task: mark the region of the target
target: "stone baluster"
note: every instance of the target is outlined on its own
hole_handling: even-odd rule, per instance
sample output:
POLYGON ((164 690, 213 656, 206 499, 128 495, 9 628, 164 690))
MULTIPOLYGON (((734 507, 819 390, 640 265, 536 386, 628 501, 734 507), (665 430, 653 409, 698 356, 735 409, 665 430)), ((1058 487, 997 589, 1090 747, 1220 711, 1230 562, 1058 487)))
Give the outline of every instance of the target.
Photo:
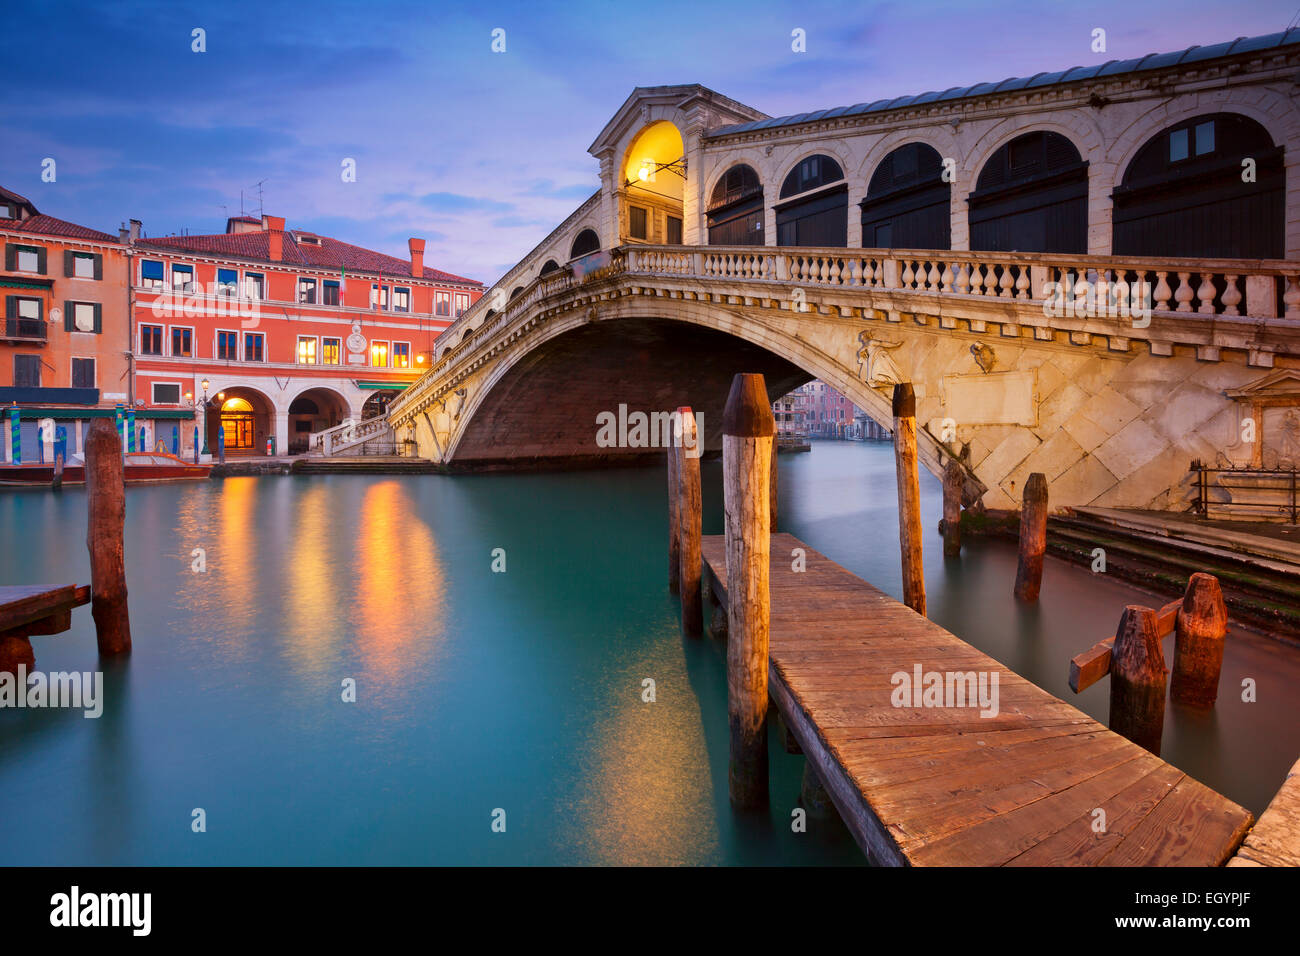
POLYGON ((1191 302, 1193 295, 1190 282, 1190 272, 1178 272, 1179 284, 1175 292, 1174 297, 1178 304, 1175 311, 1182 312, 1188 312, 1192 311, 1191 302))
POLYGON ((1223 314, 1236 316, 1240 314, 1238 306, 1242 299, 1242 295, 1237 285, 1237 275, 1229 274, 1225 276, 1226 287, 1222 296, 1223 314))
POLYGON ((872 288, 883 288, 884 283, 883 274, 883 259, 875 259, 872 277, 872 288))
POLYGON ((939 291, 940 273, 937 264, 932 261, 927 275, 927 283, 926 285, 927 291, 939 291))
POLYGON ((1216 290, 1210 273, 1202 273, 1200 285, 1197 290, 1197 296, 1200 302, 1197 312, 1203 314, 1214 314, 1216 290))
POLYGON ((984 280, 982 268, 981 264, 977 262, 970 263, 970 294, 975 295, 983 295, 982 287, 984 280))
POLYGON ((953 282, 956 276, 957 271, 957 267, 955 263, 949 262, 944 264, 942 276, 942 286, 941 291, 947 293, 953 291, 953 282))
POLYGON ((1163 271, 1156 271, 1157 284, 1154 291, 1155 303, 1154 308, 1159 311, 1169 311, 1169 302, 1172 292, 1167 280, 1168 273, 1163 271))
POLYGON ((998 296, 1002 298, 1012 298, 1011 290, 1013 286, 1013 282, 1009 264, 1003 264, 1000 278, 998 282, 999 291, 998 296))
POLYGON ((902 288, 907 289, 912 289, 915 276, 913 268, 912 260, 904 260, 905 264, 905 268, 901 276, 902 288))
POLYGON ((1118 317, 1129 318, 1131 314, 1129 302, 1130 286, 1126 279, 1127 271, 1119 270, 1116 279, 1111 288, 1112 295, 1118 317))
POLYGON ((1294 275, 1286 275, 1286 287, 1283 297, 1283 303, 1285 308, 1284 317, 1290 319, 1300 319, 1300 278, 1294 275))
POLYGON ((967 294, 969 290, 969 265, 966 263, 953 264, 956 271, 955 282, 956 291, 960 294, 967 294))
POLYGON ((1018 273, 1015 282, 1016 293, 1015 298, 1019 300, 1026 300, 1030 298, 1030 271, 1028 266, 1022 265, 1018 267, 1018 273))

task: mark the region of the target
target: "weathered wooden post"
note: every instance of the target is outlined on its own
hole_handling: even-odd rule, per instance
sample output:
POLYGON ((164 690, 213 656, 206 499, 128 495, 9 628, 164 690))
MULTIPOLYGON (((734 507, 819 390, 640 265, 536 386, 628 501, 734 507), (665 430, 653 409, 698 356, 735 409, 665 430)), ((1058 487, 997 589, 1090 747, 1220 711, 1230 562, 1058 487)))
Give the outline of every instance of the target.
POLYGON ((61 491, 63 478, 64 460, 63 452, 60 449, 55 455, 52 478, 52 489, 55 491, 61 491))
POLYGON ((745 810, 768 805, 768 758, 766 732, 770 611, 770 473, 775 424, 762 374, 736 374, 732 384, 723 417, 723 449, 728 618, 727 674, 730 748, 729 789, 732 804, 745 810))
POLYGON ((902 575, 904 603, 923 616, 927 613, 922 550, 915 395, 911 382, 894 385, 893 398, 893 416, 902 575))
POLYGON ((778 528, 778 515, 779 509, 778 498, 779 458, 779 448, 774 438, 771 458, 769 499, 770 503, 770 533, 776 533, 778 528))
POLYGON ((691 408, 684 406, 677 409, 681 439, 677 452, 680 542, 680 583, 682 629, 688 637, 700 637, 702 633, 702 599, 701 584, 702 564, 701 543, 702 499, 698 435, 696 421, 691 408))
POLYGON ((721 605, 713 588, 709 585, 707 595, 710 607, 710 617, 709 632, 711 637, 725 640, 727 635, 727 615, 721 605))
POLYGON ((1111 730, 1138 744, 1157 756, 1160 752, 1165 708, 1167 671, 1164 663, 1156 612, 1149 608, 1131 605, 1125 608, 1116 636, 1111 658, 1109 726, 1111 730))
POLYGON ((91 424, 84 443, 85 461, 84 469, 88 507, 87 543, 91 567, 92 613, 96 628, 98 648, 101 654, 114 654, 129 651, 131 647, 123 543, 125 511, 123 462, 120 433, 107 418, 98 418, 91 424))
POLYGON ((679 452, 677 435, 674 430, 674 424, 670 419, 666 461, 667 471, 669 522, 668 573, 670 593, 677 594, 680 589, 680 545, 681 541, 680 518, 679 470, 678 461, 679 452))
POLYGON ((1019 539, 1019 560, 1014 592, 1018 599, 1030 602, 1037 601, 1040 592, 1046 539, 1046 526, 1048 506, 1048 489, 1045 475, 1035 472, 1030 475, 1024 486, 1019 539))
POLYGON ((1218 579, 1212 575, 1198 572, 1190 577, 1176 623, 1175 651, 1170 692, 1174 702, 1202 708, 1212 707, 1216 701, 1228 621, 1226 609, 1218 579))
POLYGON ((944 553, 945 557, 956 557, 961 553, 961 532, 960 525, 962 505, 962 493, 964 485, 964 471, 955 458, 950 458, 945 469, 943 480, 943 523, 944 553))

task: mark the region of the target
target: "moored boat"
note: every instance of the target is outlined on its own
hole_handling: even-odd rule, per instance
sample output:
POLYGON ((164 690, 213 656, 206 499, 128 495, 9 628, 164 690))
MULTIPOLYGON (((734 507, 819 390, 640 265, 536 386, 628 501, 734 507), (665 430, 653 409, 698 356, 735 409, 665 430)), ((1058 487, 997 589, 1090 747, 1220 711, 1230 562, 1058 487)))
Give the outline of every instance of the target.
MULTIPOLYGON (((156 452, 129 452, 124 455, 124 478, 127 483, 192 480, 209 478, 212 465, 187 462, 170 453, 156 452)), ((17 465, 0 463, 0 485, 47 486, 53 482, 54 466, 50 463, 23 463, 17 465)), ((63 469, 62 479, 65 484, 84 483, 84 463, 76 456, 63 469)))

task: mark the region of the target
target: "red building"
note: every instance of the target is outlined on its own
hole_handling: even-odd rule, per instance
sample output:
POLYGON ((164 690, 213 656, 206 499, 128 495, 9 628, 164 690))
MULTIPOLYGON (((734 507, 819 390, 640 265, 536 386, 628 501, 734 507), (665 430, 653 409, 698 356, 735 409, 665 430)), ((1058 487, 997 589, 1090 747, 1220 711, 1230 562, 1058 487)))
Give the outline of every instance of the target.
MULTIPOLYGON (((287 229, 283 217, 229 218, 225 234, 139 238, 138 223, 132 222, 131 327, 136 399, 147 409, 180 409, 207 404, 207 446, 216 454, 218 426, 223 427, 227 455, 267 454, 268 438, 277 454, 305 452, 312 432, 377 413, 402 389, 415 380, 430 359, 435 337, 483 294, 481 283, 423 265, 424 239, 409 239, 410 259, 399 259, 307 231, 287 229)), ((190 449, 191 435, 184 435, 183 446, 190 449)))

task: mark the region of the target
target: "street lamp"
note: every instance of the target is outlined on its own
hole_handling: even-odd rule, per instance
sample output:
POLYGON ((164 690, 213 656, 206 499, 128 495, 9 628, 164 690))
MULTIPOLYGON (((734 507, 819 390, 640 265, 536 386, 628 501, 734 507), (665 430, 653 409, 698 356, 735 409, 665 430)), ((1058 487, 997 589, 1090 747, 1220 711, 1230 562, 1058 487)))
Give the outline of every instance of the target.
POLYGON ((201 381, 203 393, 203 445, 201 454, 210 458, 210 453, 208 443, 208 429, 207 425, 208 405, 209 401, 207 395, 210 383, 206 378, 201 381))

